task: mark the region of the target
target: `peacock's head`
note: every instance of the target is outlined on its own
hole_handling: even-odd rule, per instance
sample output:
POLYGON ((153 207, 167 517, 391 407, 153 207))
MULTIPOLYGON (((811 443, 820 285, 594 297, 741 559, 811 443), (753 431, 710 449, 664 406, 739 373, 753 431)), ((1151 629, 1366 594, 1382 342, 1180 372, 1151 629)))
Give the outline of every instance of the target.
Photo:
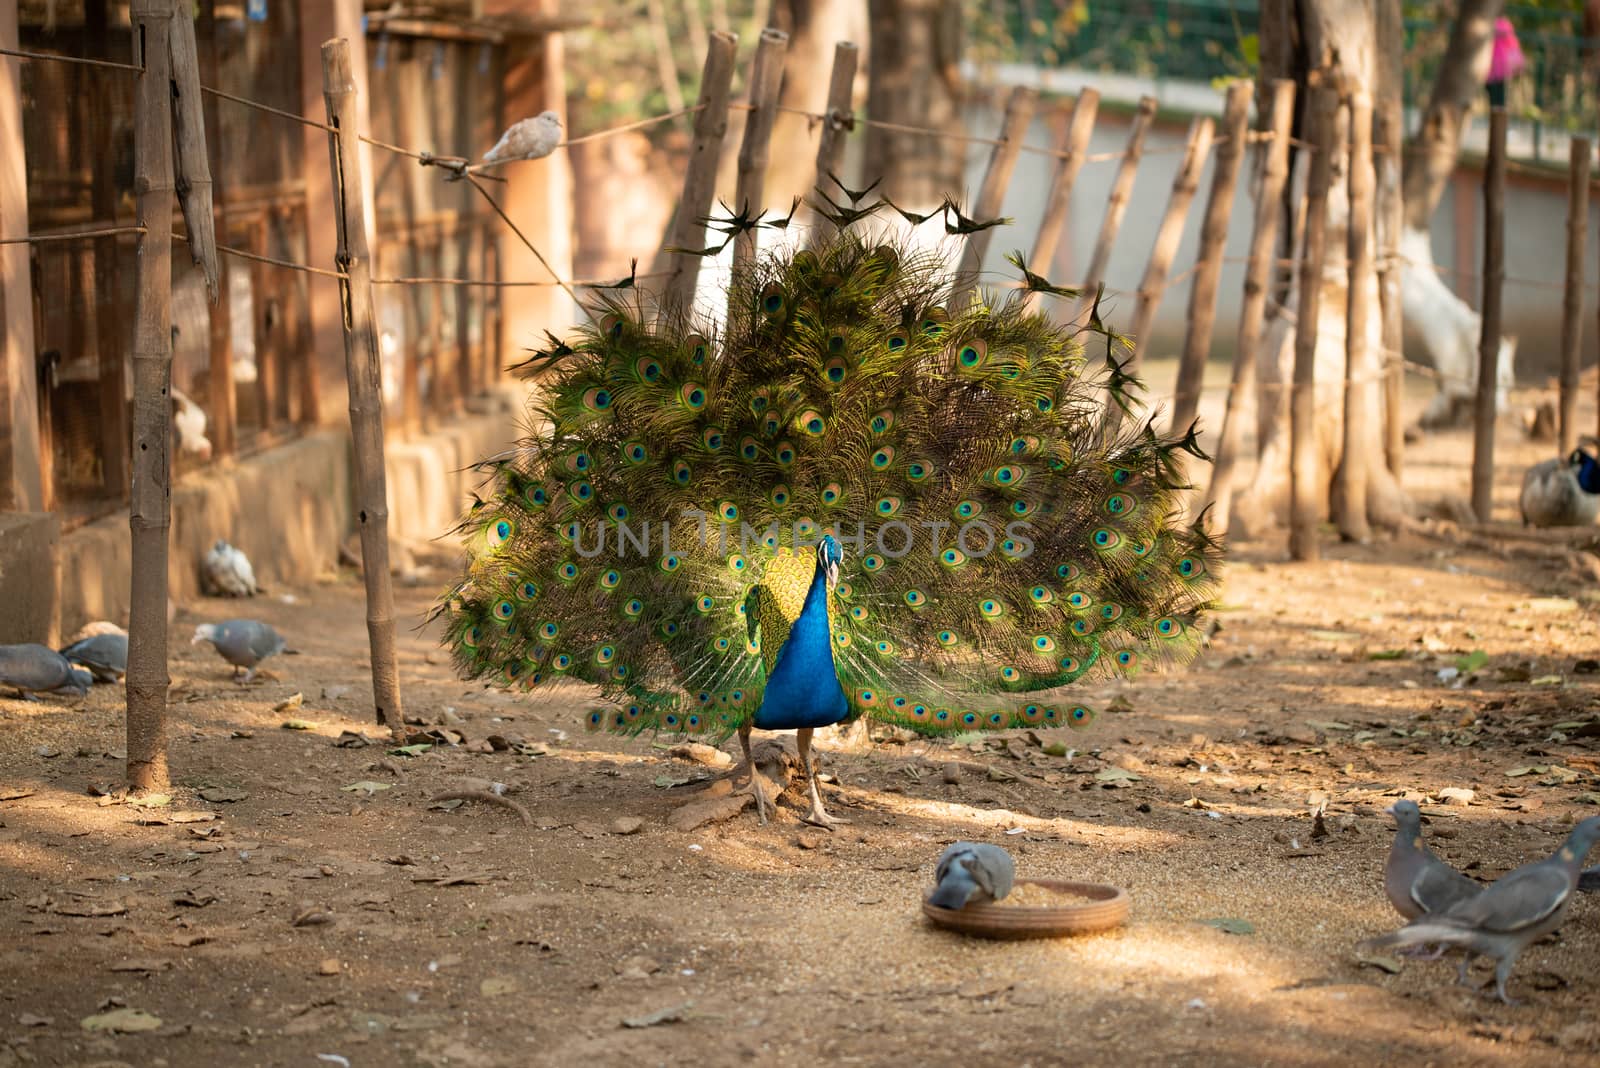
POLYGON ((825 574, 828 589, 832 590, 837 586, 839 568, 843 557, 842 548, 837 540, 831 535, 825 533, 817 546, 817 567, 825 574))
POLYGON ((1568 462, 1578 483, 1583 490, 1589 493, 1600 493, 1600 461, 1590 449, 1600 447, 1600 442, 1592 437, 1586 436, 1581 438, 1579 444, 1568 457, 1568 462))

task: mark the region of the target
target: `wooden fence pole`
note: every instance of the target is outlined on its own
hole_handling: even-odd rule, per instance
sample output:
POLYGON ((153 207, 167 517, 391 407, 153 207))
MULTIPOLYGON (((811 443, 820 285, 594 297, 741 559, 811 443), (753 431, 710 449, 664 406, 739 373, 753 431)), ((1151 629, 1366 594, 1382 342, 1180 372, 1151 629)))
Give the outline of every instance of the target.
POLYGON ((1327 247, 1327 205, 1336 140, 1337 93, 1327 86, 1313 85, 1305 130, 1311 149, 1305 213, 1305 234, 1299 278, 1299 298, 1296 313, 1293 378, 1290 409, 1290 446, 1291 518, 1289 545, 1291 559, 1302 561, 1316 560, 1319 555, 1316 533, 1319 511, 1325 499, 1315 428, 1315 377, 1318 324, 1327 247))
POLYGON ((203 100, 200 88, 199 58, 191 3, 182 3, 178 6, 169 39, 176 152, 174 159, 175 183, 186 227, 187 242, 192 261, 202 269, 210 301, 215 305, 219 295, 219 272, 216 246, 211 174, 207 152, 203 100))
POLYGON ((1104 277, 1131 195, 1143 150, 1143 143, 1157 110, 1157 102, 1154 97, 1146 96, 1141 98, 1131 124, 1124 151, 1108 197, 1106 209, 1083 283, 1084 295, 1077 309, 1077 317, 1082 318, 1091 308, 1098 288, 1104 277))
MULTIPOLYGON (((688 249, 703 245, 705 241, 705 218, 710 212, 715 191, 716 171, 728 122, 730 90, 738 39, 731 33, 718 31, 712 33, 703 71, 692 142, 679 203, 668 235, 667 246, 688 249)), ((669 277, 665 280, 662 291, 666 305, 687 310, 692 305, 702 258, 685 253, 670 254, 669 277)))
POLYGON ((355 116, 355 89, 348 41, 340 37, 322 44, 322 76, 328 123, 337 131, 328 137, 338 237, 336 264, 348 277, 340 279, 350 416, 356 456, 356 491, 365 589, 376 722, 398 735, 403 731, 403 711, 397 661, 393 601, 389 564, 388 519, 381 378, 382 368, 375 329, 359 131, 355 116))
POLYGON ((1080 91, 1071 108, 1071 116, 1053 147, 1060 154, 1047 197, 1045 210, 1028 262, 1029 270, 1042 276, 1049 277, 1070 207, 1072 189, 1083 165, 1097 116, 1100 93, 1095 89, 1087 87, 1080 91))
MULTIPOLYGON (((830 79, 827 101, 816 160, 817 184, 823 185, 830 174, 841 176, 848 134, 854 126, 853 91, 859 58, 859 48, 854 42, 842 41, 836 43, 830 79)), ((825 220, 819 220, 821 225, 832 226, 825 220)))
POLYGON ((1375 104, 1374 165, 1376 176, 1376 229, 1378 244, 1378 263, 1384 393, 1384 453, 1388 468, 1398 480, 1402 472, 1404 449, 1404 324, 1399 243, 1404 223, 1404 202, 1402 192, 1402 170, 1404 127, 1403 100, 1396 94, 1380 97, 1375 104))
MULTIPOLYGON (((1173 184, 1166 211, 1160 224, 1138 293, 1131 333, 1134 346, 1130 355, 1128 373, 1137 373, 1144 349, 1148 346, 1155 316, 1165 290, 1188 212, 1193 200, 1213 140, 1214 122, 1210 117, 1198 117, 1191 122, 1185 150, 1173 184)), ((1105 412, 1104 425, 1108 437, 1116 431, 1124 413, 1116 402, 1108 402, 1105 412)))
MULTIPOLYGON (((999 143, 994 146, 987 170, 970 213, 976 220, 989 220, 999 216, 1003 208, 1004 197, 1036 107, 1038 93, 1030 87, 1014 87, 1008 98, 999 143)), ((982 263, 995 230, 991 227, 969 234, 949 299, 951 313, 965 308, 976 290, 981 276, 982 263)))
POLYGON ((1481 310, 1482 318, 1474 414, 1474 439, 1472 473, 1472 507, 1478 522, 1485 522, 1492 518, 1497 367, 1502 321, 1502 303, 1504 276, 1504 195, 1506 171, 1507 112, 1504 107, 1491 108, 1489 142, 1483 189, 1484 213, 1484 242, 1481 310))
POLYGON ((1181 433, 1195 418, 1212 341, 1218 287, 1231 218, 1236 183, 1248 133, 1250 105, 1255 92, 1252 82, 1238 81, 1228 89, 1223 120, 1198 250, 1188 309, 1188 329, 1178 367, 1171 425, 1173 432, 1181 433))
POLYGON ((1367 511, 1369 453, 1378 405, 1379 362, 1374 360, 1369 335, 1376 278, 1372 236, 1375 180, 1372 145, 1373 109, 1371 96, 1360 90, 1349 97, 1348 188, 1346 350, 1343 408, 1343 449, 1331 500, 1342 539, 1364 543, 1372 538, 1367 511))
MULTIPOLYGON (((749 100, 752 110, 748 113, 737 164, 734 210, 756 216, 763 210, 767 167, 770 156, 770 141, 779 102, 779 92, 788 40, 786 32, 769 27, 762 31, 752 65, 749 100)), ((755 259, 757 249, 756 230, 739 231, 734 240, 733 268, 736 275, 755 259)))
POLYGON ((170 521, 171 362, 171 250, 173 179, 170 38, 174 18, 175 0, 133 0, 130 10, 134 64, 143 68, 134 85, 134 182, 139 220, 146 229, 139 242, 136 308, 132 347, 134 401, 130 498, 131 573, 128 669, 126 676, 126 772, 129 786, 138 790, 161 789, 169 782, 165 733, 168 689, 167 607, 168 601, 168 540, 170 521))
POLYGON ((1242 448, 1246 411, 1255 383, 1257 361, 1269 285, 1273 276, 1283 192, 1287 179, 1296 82, 1279 78, 1270 85, 1268 106, 1261 124, 1272 136, 1260 146, 1261 179, 1257 197, 1238 328, 1238 338, 1220 438, 1216 449, 1212 477, 1203 505, 1212 508, 1212 531, 1225 535, 1229 524, 1233 487, 1232 478, 1242 448))
POLYGON ((1582 316, 1585 282, 1585 255, 1591 162, 1591 143, 1588 137, 1573 137, 1570 146, 1569 173, 1569 198, 1567 228, 1567 254, 1561 340, 1559 427, 1560 452, 1565 457, 1576 447, 1578 434, 1576 413, 1583 332, 1582 316))
MULTIPOLYGON (((207 390, 208 435, 212 443, 214 458, 232 455, 237 447, 237 395, 233 376, 232 311, 228 291, 229 265, 218 259, 218 287, 221 299, 215 300, 209 315, 209 356, 207 390)), ((201 84, 218 85, 220 50, 215 12, 217 0, 202 0, 199 27, 206 47, 198 54, 201 84)), ((202 103, 204 128, 214 133, 207 143, 208 153, 219 166, 221 158, 216 136, 221 129, 218 102, 214 95, 205 94, 202 103)), ((212 204, 214 217, 213 236, 218 225, 222 227, 226 244, 225 202, 227 190, 213 179, 212 204)), ((314 364, 316 354, 312 353, 307 358, 314 364)))

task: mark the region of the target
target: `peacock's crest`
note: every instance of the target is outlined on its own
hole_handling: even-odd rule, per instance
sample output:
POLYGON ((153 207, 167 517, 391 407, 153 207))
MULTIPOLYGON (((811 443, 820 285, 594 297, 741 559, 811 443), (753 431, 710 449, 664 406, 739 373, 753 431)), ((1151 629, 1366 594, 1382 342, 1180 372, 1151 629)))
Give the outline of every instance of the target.
POLYGON ((728 323, 717 331, 632 290, 605 294, 592 324, 530 365, 545 370, 538 428, 514 455, 492 461, 493 495, 476 502, 462 526, 472 562, 447 600, 447 639, 464 674, 528 688, 562 676, 597 685, 616 707, 591 714, 591 725, 627 731, 658 729, 724 735, 754 717, 775 658, 822 567, 814 546, 830 536, 843 555, 824 596, 832 663, 850 711, 931 734, 1023 726, 1084 725, 1094 713, 1061 689, 1092 672, 1116 675, 1187 656, 1195 646, 1194 618, 1213 590, 1220 549, 1201 528, 1179 523, 1177 449, 1199 453, 1192 434, 1171 440, 1136 424, 1105 442, 1100 417, 1108 398, 1121 405, 1134 382, 1114 359, 1090 364, 1076 331, 1027 308, 1024 294, 956 306, 940 259, 843 233, 811 248, 759 258, 731 287, 728 323))

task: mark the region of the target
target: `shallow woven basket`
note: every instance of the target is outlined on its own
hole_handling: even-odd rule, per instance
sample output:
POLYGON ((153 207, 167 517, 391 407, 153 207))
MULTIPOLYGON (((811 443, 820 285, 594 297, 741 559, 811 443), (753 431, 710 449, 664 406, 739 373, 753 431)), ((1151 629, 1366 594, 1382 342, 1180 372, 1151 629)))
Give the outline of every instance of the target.
POLYGON ((970 935, 995 939, 1023 939, 1057 937, 1106 930, 1123 924, 1129 917, 1131 902, 1126 891, 1110 885, 1057 880, 1023 879, 1018 882, 1092 899, 1083 903, 1049 908, 1017 906, 991 902, 970 905, 961 909, 950 909, 923 902, 922 912, 935 924, 970 935))

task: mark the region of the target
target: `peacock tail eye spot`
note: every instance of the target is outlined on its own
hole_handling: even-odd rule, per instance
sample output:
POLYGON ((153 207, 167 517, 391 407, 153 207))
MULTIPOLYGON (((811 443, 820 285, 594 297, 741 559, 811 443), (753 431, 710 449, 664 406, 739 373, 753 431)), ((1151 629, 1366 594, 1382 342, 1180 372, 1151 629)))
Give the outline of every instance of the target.
POLYGON ((992 599, 984 599, 979 606, 980 612, 987 618, 993 619, 998 618, 1004 614, 1004 607, 998 600, 992 599))
POLYGON ((669 553, 661 558, 659 566, 662 571, 668 573, 672 573, 679 569, 681 561, 677 554, 673 553, 669 553))
POLYGON ((847 633, 841 632, 835 636, 835 642, 841 648, 848 648, 851 644, 851 636, 847 633))
POLYGON ((823 489, 821 493, 821 499, 824 504, 830 505, 835 503, 839 500, 843 493, 842 488, 838 483, 829 483, 823 489))
POLYGON ((697 383, 689 382, 680 387, 679 396, 683 404, 691 410, 700 410, 705 406, 707 399, 705 388, 697 383))
POLYGON ((620 337, 623 331, 624 322, 620 316, 613 314, 608 314, 602 318, 599 325, 603 335, 613 339, 620 337))
POLYGON ((631 618, 636 618, 643 613, 644 607, 642 601, 635 599, 631 599, 624 605, 624 614, 631 618))
POLYGON ((525 500, 535 509, 544 507, 548 502, 548 495, 546 491, 543 487, 531 487, 523 493, 525 500))
POLYGON ((1112 477, 1114 482, 1119 485, 1125 485, 1131 480, 1131 474, 1127 469, 1118 468, 1113 471, 1112 477))
POLYGON ((640 380, 653 383, 658 380, 662 373, 662 367, 658 361, 648 357, 641 357, 635 364, 635 372, 640 380))
POLYGON ((829 335, 827 342, 827 347, 830 352, 835 353, 841 353, 846 350, 847 340, 844 334, 835 332, 829 335))
POLYGON ((803 517, 796 521, 794 527, 796 535, 801 538, 811 538, 817 531, 817 527, 814 521, 807 517, 803 517))
POLYGON ((780 444, 777 450, 776 457, 780 466, 788 466, 792 464, 796 457, 796 452, 793 445, 785 442, 780 444))
POLYGON ((1121 541, 1120 535, 1112 530, 1101 528, 1093 532, 1092 540, 1095 547, 1101 549, 1110 549, 1116 547, 1121 541))
POLYGON ((1009 464, 995 469, 991 474, 991 481, 1000 486, 1009 486, 1020 482, 1023 476, 1023 469, 1009 464))
MULTIPOLYGON (((829 383, 835 385, 841 384, 847 376, 847 363, 840 357, 832 357, 824 366, 824 374, 829 383)), ((842 349, 842 338, 830 339, 830 347, 832 347, 832 341, 837 340, 841 342, 840 348, 842 349)))
POLYGON ((865 706, 870 706, 876 704, 877 700, 876 692, 867 688, 863 688, 857 691, 856 696, 858 703, 865 706))
POLYGON ((776 316, 782 313, 785 307, 785 294, 782 286, 778 283, 769 283, 761 292, 760 304, 762 311, 769 316, 776 316))
POLYGON ((578 574, 578 569, 576 565, 570 562, 562 565, 559 571, 561 578, 569 581, 577 578, 578 574))
POLYGON ((482 629, 479 625, 474 625, 463 632, 461 640, 463 645, 470 649, 475 649, 478 645, 482 635, 482 629))
POLYGON ((1129 650, 1121 650, 1116 655, 1116 660, 1119 666, 1124 667, 1130 667, 1137 663, 1137 654, 1129 650))
POLYGON ((709 613, 713 608, 715 603, 714 598, 709 595, 702 595, 696 602, 697 609, 702 613, 709 613))
POLYGON ((1079 705, 1071 708, 1068 713, 1069 724, 1075 727, 1080 727, 1088 724, 1093 718, 1093 712, 1086 707, 1079 705))
POLYGON ((1013 683, 1020 679, 1021 675, 1019 671, 1014 667, 1009 665, 1002 668, 1000 672, 1001 678, 1006 682, 1013 683))
POLYGON ((1176 565, 1176 572, 1183 578, 1193 578, 1205 573, 1205 565, 1203 561, 1194 557, 1182 557, 1176 565))
POLYGON ((1020 517, 1028 516, 1034 509, 1034 505, 1028 501, 1020 499, 1012 502, 1010 509, 1013 514, 1020 517))
POLYGON ((731 522, 736 521, 739 517, 739 511, 732 501, 721 501, 718 506, 718 516, 725 522, 731 522))
POLYGON ((853 586, 847 582, 840 582, 835 591, 837 596, 842 600, 849 600, 853 594, 853 586))
POLYGON ((603 713, 598 710, 592 710, 588 716, 587 722, 590 729, 599 729, 603 721, 603 713))
POLYGON ((874 414, 869 425, 873 433, 882 434, 891 428, 895 422, 895 413, 889 409, 885 409, 874 414))
POLYGON ((948 721, 951 717, 951 713, 948 709, 938 708, 932 711, 933 718, 937 721, 942 723, 948 721))
POLYGON ((952 647, 958 644, 960 640, 959 636, 953 631, 945 630, 939 633, 937 637, 940 644, 946 647, 952 647))
POLYGON ((514 606, 510 600, 500 600, 494 605, 493 612, 496 619, 503 621, 508 621, 513 617, 515 610, 514 606))
POLYGON ((1164 617, 1157 620, 1154 626, 1157 633, 1164 637, 1169 637, 1179 632, 1180 628, 1179 622, 1171 617, 1164 617))
POLYGON ((749 405, 753 414, 759 415, 767 409, 769 402, 769 396, 764 388, 752 395, 749 405))
POLYGON ((1075 635, 1080 636, 1086 636, 1094 632, 1094 624, 1089 618, 1079 618, 1072 621, 1070 628, 1075 635))
POLYGON ((592 412, 600 412, 609 409, 612 403, 612 395, 608 390, 601 388, 591 388, 585 392, 582 399, 584 407, 592 412))
POLYGON ((862 558, 862 565, 864 569, 870 572, 875 572, 881 569, 884 565, 884 558, 876 554, 868 554, 862 558))
POLYGON ((715 640, 714 645, 716 651, 725 653, 730 649, 731 643, 727 637, 720 637, 715 640))
POLYGON ((972 370, 979 367, 985 362, 988 351, 986 342, 980 339, 966 343, 957 351, 957 361, 961 368, 972 370))
POLYGON ((620 584, 621 578, 620 573, 614 569, 608 569, 601 575, 600 584, 605 589, 614 589, 620 584))
POLYGON ((629 463, 635 465, 643 463, 648 457, 648 452, 642 444, 636 443, 628 443, 623 446, 624 459, 629 463))
POLYGON ((928 475, 928 468, 925 463, 914 461, 907 465, 907 477, 913 482, 920 482, 925 480, 928 475))
POLYGON ((1029 592, 1030 598, 1037 604, 1047 604, 1054 600, 1054 594, 1046 586, 1034 586, 1029 592))
POLYGON ((967 558, 965 553, 956 548, 948 548, 941 552, 940 557, 941 563, 948 567, 958 567, 965 563, 967 558))
POLYGON ((957 519, 971 519, 981 514, 984 506, 979 502, 968 499, 958 503, 952 511, 957 519))
POLYGON ((1105 509, 1108 514, 1115 515, 1124 515, 1132 512, 1137 504, 1134 498, 1125 494, 1113 494, 1105 501, 1105 509))
POLYGON ((790 491, 788 486, 781 483, 773 487, 769 495, 769 499, 771 503, 780 508, 786 505, 790 499, 790 491))
POLYGON ((927 599, 924 593, 917 589, 912 589, 905 592, 903 599, 908 606, 914 608, 919 608, 926 604, 927 599))
POLYGON ((1076 658, 1069 656, 1065 656, 1059 662, 1059 666, 1062 671, 1069 673, 1076 673, 1079 668, 1079 662, 1076 658))
POLYGON ((1075 564, 1069 562, 1056 565, 1055 573, 1058 578, 1069 581, 1074 580, 1081 574, 1081 569, 1075 564))
POLYGON ((800 426, 805 433, 815 436, 821 435, 826 427, 826 421, 820 413, 814 410, 807 410, 800 415, 798 421, 800 426))
POLYGON ((669 620, 660 624, 659 629, 663 636, 670 638, 676 637, 680 630, 679 623, 669 620))
POLYGON ((690 346, 690 358, 692 363, 696 365, 703 365, 709 354, 709 343, 704 336, 697 334, 692 334, 686 340, 690 346))
POLYGON ((595 655, 595 663, 601 665, 607 665, 611 663, 615 656, 615 647, 607 645, 599 648, 595 655))
POLYGON ((753 438, 747 437, 741 440, 740 452, 743 458, 748 461, 753 461, 757 459, 759 454, 759 447, 757 442, 753 438))
POLYGON ((858 622, 864 621, 869 618, 869 610, 864 606, 853 606, 849 611, 850 617, 854 620, 858 622))
POLYGON ((614 521, 619 522, 623 522, 632 514, 626 505, 619 502, 609 506, 607 510, 607 515, 614 521))
POLYGON ((544 622, 539 629, 539 634, 547 640, 555 638, 559 633, 559 625, 554 622, 544 622))
POLYGON ((1153 546, 1151 543, 1142 541, 1134 541, 1130 546, 1130 550, 1136 557, 1144 557, 1152 550, 1153 546))
POLYGON ((739 554, 732 554, 727 559, 727 564, 730 570, 736 573, 741 573, 747 568, 747 562, 745 557, 739 554))
POLYGON ((1041 397, 1036 400, 1037 410, 1042 414, 1047 414, 1053 410, 1054 404, 1050 398, 1046 397, 1041 397))
POLYGON ((920 327, 925 335, 936 336, 942 332, 949 319, 949 313, 942 307, 935 306, 930 308, 924 313, 920 327))
POLYGON ((684 461, 677 461, 674 465, 672 475, 673 481, 680 485, 686 485, 690 482, 692 475, 692 470, 689 464, 684 461))
POLYGON ((520 584, 517 590, 517 595, 521 600, 530 601, 536 599, 539 593, 539 587, 533 582, 527 581, 520 584))
POLYGON ((995 711, 988 714, 986 720, 989 726, 993 728, 998 728, 1004 726, 1006 718, 1003 712, 995 711))
POLYGON ((960 718, 963 725, 971 727, 977 724, 979 718, 975 712, 969 711, 962 713, 960 718))
POLYGON ((894 651, 893 644, 885 640, 880 640, 875 645, 876 651, 881 655, 892 655, 894 651))
POLYGON ((702 433, 702 443, 706 449, 713 452, 721 449, 725 438, 720 428, 709 427, 702 433))
POLYGON ((1024 555, 1024 545, 1013 539, 1007 539, 1001 542, 1001 551, 1004 556, 1013 558, 1024 555))
POLYGON ((893 516, 900 510, 902 502, 901 498, 894 496, 890 496, 879 499, 875 504, 875 510, 879 516, 893 516))
POLYGON ((875 470, 883 470, 891 465, 896 451, 890 446, 886 446, 874 452, 869 460, 875 470))
POLYGON ((904 350, 909 344, 909 336, 902 330, 895 330, 888 335, 887 340, 887 346, 890 352, 899 352, 904 350))
POLYGON ((515 533, 515 525, 511 520, 502 518, 495 521, 488 526, 486 533, 487 544, 490 549, 498 549, 507 543, 515 533))
POLYGON ((1107 603, 1101 606, 1100 613, 1103 620, 1110 622, 1117 620, 1123 613, 1123 607, 1115 603, 1107 603))

